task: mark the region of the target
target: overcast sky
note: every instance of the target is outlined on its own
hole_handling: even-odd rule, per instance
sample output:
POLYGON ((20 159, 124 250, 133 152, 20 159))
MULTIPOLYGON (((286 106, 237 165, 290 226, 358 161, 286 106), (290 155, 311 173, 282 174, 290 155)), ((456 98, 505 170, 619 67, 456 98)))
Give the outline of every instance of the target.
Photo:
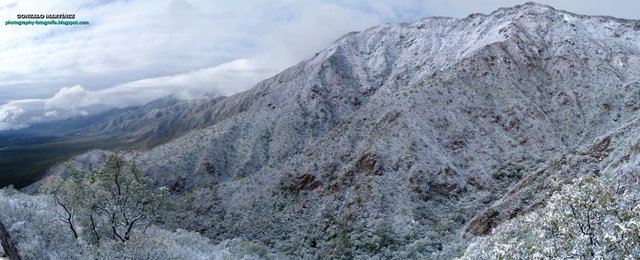
MULTIPOLYGON (((172 94, 187 98, 209 93, 227 95, 248 89, 260 80, 264 79, 311 56, 345 33, 387 23, 406 22, 429 16, 463 17, 471 13, 489 13, 497 8, 521 4, 526 1, 401 0, 376 1, 360 0, 308 0, 304 1, 288 0, 221 1, 215 0, 46 0, 0 0, 0 130, 23 127, 36 122, 95 112, 109 108, 143 104, 153 99, 172 94), (6 20, 16 20, 16 14, 46 14, 51 13, 75 14, 77 19, 91 22, 86 26, 29 26, 5 25, 6 20)), ((565 1, 537 1, 571 12, 638 19, 640 1, 634 0, 603 1, 587 0, 569 0, 565 1)))

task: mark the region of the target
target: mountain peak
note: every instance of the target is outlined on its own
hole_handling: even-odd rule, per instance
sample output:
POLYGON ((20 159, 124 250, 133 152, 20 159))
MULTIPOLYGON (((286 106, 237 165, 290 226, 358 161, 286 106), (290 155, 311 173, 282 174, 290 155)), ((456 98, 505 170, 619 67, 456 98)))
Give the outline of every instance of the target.
POLYGON ((509 10, 526 11, 540 13, 552 11, 554 12, 557 11, 554 7, 548 5, 536 3, 537 2, 526 2, 526 3, 519 5, 518 5, 511 7, 497 9, 499 10, 504 9, 509 10))
POLYGON ((566 12, 557 10, 553 7, 548 5, 541 4, 533 2, 528 2, 523 4, 510 7, 499 8, 487 16, 491 16, 500 18, 506 15, 513 15, 517 17, 521 17, 527 15, 527 16, 531 15, 536 16, 552 14, 555 14, 559 12, 566 13, 566 12))
POLYGON ((534 9, 543 10, 541 9, 548 10, 554 10, 556 9, 551 6, 530 1, 525 3, 524 4, 515 6, 514 8, 527 9, 534 9))

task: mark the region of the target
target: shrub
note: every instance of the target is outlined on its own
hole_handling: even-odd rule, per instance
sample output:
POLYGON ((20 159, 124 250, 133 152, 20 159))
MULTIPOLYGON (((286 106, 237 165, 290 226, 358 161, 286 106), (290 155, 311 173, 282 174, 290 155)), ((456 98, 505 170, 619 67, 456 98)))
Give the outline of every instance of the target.
POLYGON ((594 258, 617 259, 632 258, 640 254, 640 213, 639 194, 637 190, 627 190, 621 195, 612 192, 611 188, 594 178, 579 178, 572 184, 566 185, 560 192, 552 196, 544 208, 508 222, 495 229, 492 235, 479 239, 468 247, 463 259, 547 259, 551 258, 576 259, 594 258))

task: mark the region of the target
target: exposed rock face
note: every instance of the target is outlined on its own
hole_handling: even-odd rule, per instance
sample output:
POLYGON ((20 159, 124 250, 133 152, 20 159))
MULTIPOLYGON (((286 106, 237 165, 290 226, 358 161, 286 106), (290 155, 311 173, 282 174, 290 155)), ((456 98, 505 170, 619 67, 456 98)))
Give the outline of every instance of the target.
POLYGON ((489 210, 483 212, 473 219, 469 224, 468 230, 475 235, 486 235, 490 233, 491 229, 495 227, 498 223, 497 218, 499 216, 499 212, 490 208, 489 210))
POLYGON ((640 90, 640 33, 637 21, 576 15, 534 3, 495 11, 489 15, 475 14, 462 19, 428 18, 412 23, 375 27, 362 32, 348 34, 320 53, 243 93, 222 100, 220 108, 240 112, 205 129, 195 131, 148 151, 130 153, 160 185, 172 185, 181 180, 178 196, 211 196, 185 200, 183 214, 189 226, 215 239, 239 237, 256 240, 294 256, 331 257, 381 256, 410 251, 431 257, 449 257, 461 254, 471 236, 488 234, 499 223, 540 205, 566 179, 581 175, 613 175, 620 167, 640 161, 632 149, 640 134, 637 100, 640 90), (200 215, 188 209, 211 209, 200 215))
POLYGON ((22 258, 19 254, 17 249, 12 240, 10 235, 7 231, 3 223, 1 221, 0 224, 0 240, 2 247, 4 255, 1 256, 5 257, 4 256, 8 257, 8 259, 13 260, 21 260, 22 258))

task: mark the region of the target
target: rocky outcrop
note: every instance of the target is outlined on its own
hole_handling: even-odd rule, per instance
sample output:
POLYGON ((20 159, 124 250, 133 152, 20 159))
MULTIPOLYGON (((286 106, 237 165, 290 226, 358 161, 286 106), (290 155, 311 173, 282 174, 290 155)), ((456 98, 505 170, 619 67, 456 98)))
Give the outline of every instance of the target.
POLYGON ((4 256, 8 257, 11 260, 20 260, 22 259, 19 253, 18 252, 17 248, 13 242, 10 235, 2 222, 0 222, 0 241, 4 252, 4 256))

